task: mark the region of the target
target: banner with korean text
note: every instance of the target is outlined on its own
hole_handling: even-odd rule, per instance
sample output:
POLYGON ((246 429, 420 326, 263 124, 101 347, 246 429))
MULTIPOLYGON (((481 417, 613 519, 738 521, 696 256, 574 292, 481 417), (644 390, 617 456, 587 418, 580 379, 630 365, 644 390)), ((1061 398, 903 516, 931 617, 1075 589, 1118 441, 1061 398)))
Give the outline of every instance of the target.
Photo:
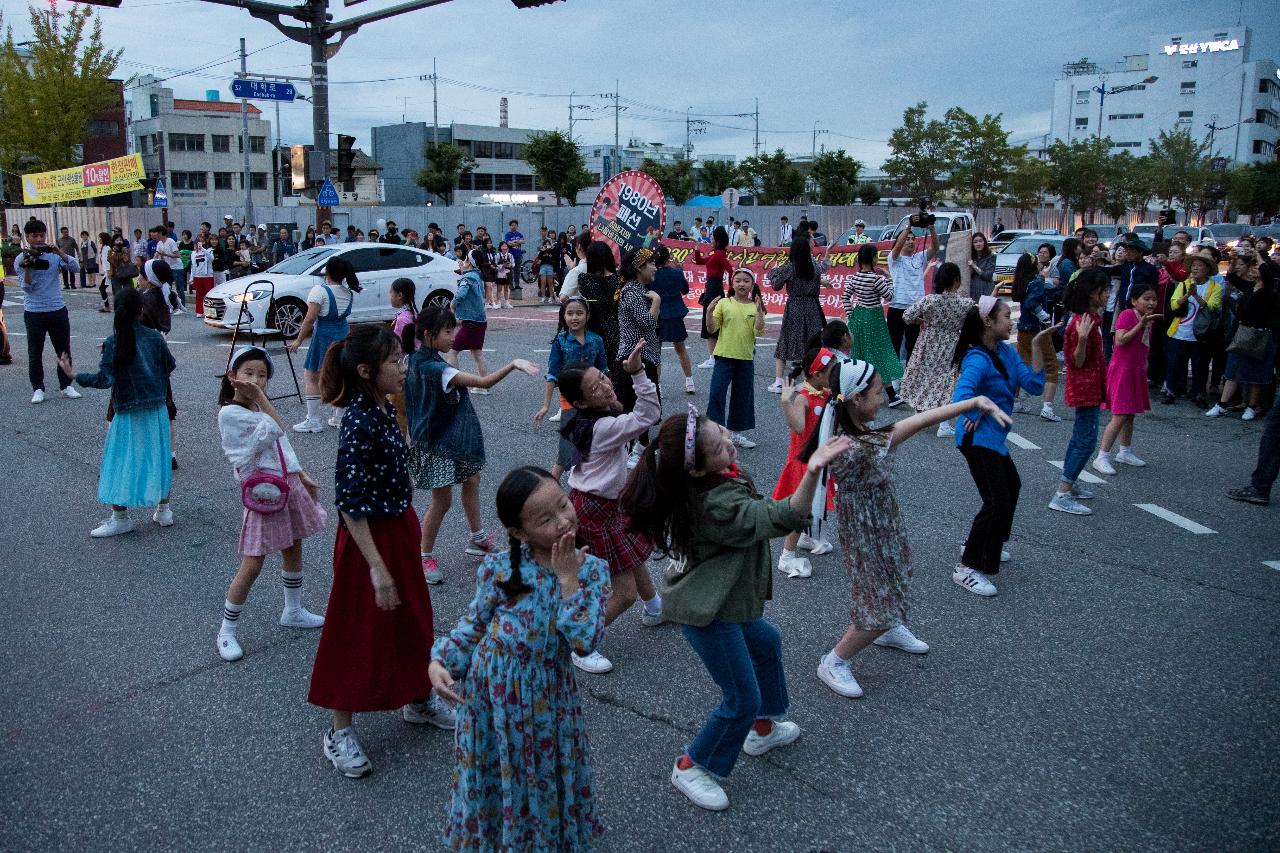
POLYGON ((665 195, 656 181, 647 173, 637 170, 628 170, 613 176, 603 186, 594 203, 590 215, 591 229, 594 238, 609 243, 620 257, 628 252, 642 247, 650 233, 661 236, 665 225, 666 210, 665 195))
POLYGON ((46 172, 21 175, 24 203, 28 205, 44 205, 123 193, 143 189, 141 182, 145 175, 141 154, 132 154, 126 156, 76 167, 46 172))

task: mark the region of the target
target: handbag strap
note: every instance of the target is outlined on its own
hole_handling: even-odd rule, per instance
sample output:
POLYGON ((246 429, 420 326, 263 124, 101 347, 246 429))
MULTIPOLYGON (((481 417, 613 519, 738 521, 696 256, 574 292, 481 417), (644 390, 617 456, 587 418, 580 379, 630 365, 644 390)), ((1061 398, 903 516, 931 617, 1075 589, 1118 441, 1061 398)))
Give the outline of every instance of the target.
POLYGON ((287 478, 287 469, 281 443, 278 438, 275 443, 280 463, 282 477, 287 478))

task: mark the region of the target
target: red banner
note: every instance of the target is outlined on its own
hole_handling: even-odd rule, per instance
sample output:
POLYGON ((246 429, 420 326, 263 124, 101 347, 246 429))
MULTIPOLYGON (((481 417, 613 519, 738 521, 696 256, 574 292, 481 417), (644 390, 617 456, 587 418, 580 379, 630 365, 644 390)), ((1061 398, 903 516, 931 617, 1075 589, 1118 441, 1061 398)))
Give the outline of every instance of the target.
POLYGON ((620 261, 622 255, 642 247, 651 228, 659 237, 664 232, 666 213, 665 196, 660 186, 651 176, 641 170, 627 170, 614 175, 601 189, 593 205, 590 216, 593 238, 611 243, 620 261))
MULTIPOLYGON (((729 259, 735 268, 745 266, 753 270, 760 284, 768 314, 781 314, 785 307, 786 291, 773 291, 766 279, 770 271, 787 262, 789 249, 785 247, 747 247, 731 246, 726 250, 729 259)), ((826 316, 832 318, 844 318, 844 310, 841 304, 841 297, 847 278, 856 272, 857 245, 834 247, 814 247, 814 258, 827 264, 825 276, 830 285, 821 288, 821 303, 826 316)), ((698 300, 706 287, 706 266, 694 263, 694 249, 700 249, 705 257, 713 248, 708 244, 663 239, 662 243, 671 250, 673 256, 682 266, 691 288, 685 303, 691 308, 699 308, 698 300)), ((878 249, 878 264, 883 272, 887 267, 892 240, 872 244, 878 249)), ((725 281, 726 292, 731 291, 730 282, 725 281)))

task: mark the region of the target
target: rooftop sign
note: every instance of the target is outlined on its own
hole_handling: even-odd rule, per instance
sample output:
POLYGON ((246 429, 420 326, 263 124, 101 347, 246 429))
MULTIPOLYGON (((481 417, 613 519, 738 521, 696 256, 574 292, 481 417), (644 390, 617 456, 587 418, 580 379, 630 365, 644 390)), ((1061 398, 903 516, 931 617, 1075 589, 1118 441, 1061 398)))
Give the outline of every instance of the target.
POLYGON ((1218 40, 1184 43, 1165 45, 1163 49, 1166 55, 1189 55, 1239 50, 1240 46, 1238 39, 1223 39, 1218 40))

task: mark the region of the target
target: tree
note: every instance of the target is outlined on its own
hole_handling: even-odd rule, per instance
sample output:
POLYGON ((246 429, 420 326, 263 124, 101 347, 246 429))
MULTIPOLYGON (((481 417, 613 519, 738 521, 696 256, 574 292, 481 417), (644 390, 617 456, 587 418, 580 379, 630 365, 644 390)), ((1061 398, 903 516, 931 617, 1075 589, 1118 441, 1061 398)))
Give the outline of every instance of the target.
POLYGON ((21 167, 39 171, 76 166, 92 115, 110 107, 119 98, 117 85, 112 81, 123 51, 104 48, 100 22, 89 5, 70 5, 66 13, 30 6, 29 13, 33 37, 28 58, 19 55, 11 29, 6 29, 0 52, 0 130, 0 167, 12 170, 21 167))
POLYGON ((709 195, 720 195, 727 189, 733 187, 741 181, 742 176, 737 165, 723 161, 703 161, 699 169, 699 180, 702 192, 709 195))
POLYGON ((534 168, 540 183, 552 191, 558 206, 562 199, 568 199, 571 205, 576 205, 578 192, 592 185, 594 178, 585 168, 585 162, 579 150, 567 133, 557 130, 546 132, 538 132, 531 135, 525 145, 525 158, 534 168))
POLYGON ((1152 166, 1149 158, 1136 158, 1126 151, 1108 158, 1100 201, 1101 208, 1115 223, 1131 210, 1144 210, 1151 195, 1149 178, 1152 166))
POLYGON ((955 164, 950 176, 950 186, 974 208, 994 206, 998 199, 999 189, 1025 154, 1027 147, 1011 145, 1008 140, 1009 134, 1002 126, 1002 113, 995 116, 986 114, 980 119, 959 107, 954 107, 945 113, 945 121, 952 140, 952 148, 955 164))
POLYGON ((645 157, 640 168, 656 180, 669 200, 676 205, 681 205, 695 193, 695 183, 693 173, 693 162, 689 160, 680 160, 669 163, 661 163, 645 157))
POLYGON ((848 155, 844 149, 831 152, 824 152, 814 159, 810 169, 810 176, 818 186, 819 203, 833 205, 844 205, 852 203, 858 191, 858 179, 864 164, 848 155))
POLYGON ((1069 142, 1055 141, 1047 150, 1049 167, 1046 188, 1061 198, 1069 218, 1072 210, 1095 211, 1102 206, 1102 194, 1105 189, 1111 140, 1106 138, 1089 137, 1069 142))
POLYGON ((881 194, 879 189, 874 183, 868 182, 859 183, 857 194, 858 199, 865 205, 872 206, 877 205, 881 198, 881 194))
POLYGON ((741 171, 751 182, 761 204, 772 204, 785 203, 799 197, 804 191, 804 178, 800 171, 789 159, 780 147, 772 154, 765 154, 746 158, 741 165, 741 171))
POLYGON ((1280 212, 1280 162, 1272 161, 1263 163, 1255 163, 1235 169, 1228 174, 1226 180, 1228 204, 1238 212, 1270 216, 1280 212))
POLYGON ((1021 158, 1015 161, 1002 186, 1002 196, 1004 202, 1016 210, 1015 228, 1021 228, 1026 215, 1032 212, 1043 203, 1043 197, 1050 184, 1050 166, 1043 160, 1024 154, 1021 158))
POLYGON ((932 204, 943 185, 943 175, 951 169, 955 159, 953 141, 948 126, 939 120, 925 121, 927 102, 920 102, 904 111, 903 125, 892 132, 889 141, 891 155, 884 163, 885 173, 908 188, 923 202, 932 204))
POLYGON ((428 164, 415 175, 415 182, 421 187, 447 203, 452 203, 459 178, 462 174, 470 173, 477 165, 471 154, 451 143, 428 142, 424 147, 424 158, 428 164))
POLYGON ((1208 143, 1195 140, 1187 130, 1177 130, 1171 133, 1160 130, 1157 138, 1148 140, 1151 185, 1152 195, 1164 201, 1167 206, 1173 206, 1176 201, 1183 208, 1196 207, 1203 197, 1205 188, 1210 178, 1210 161, 1206 154, 1208 143))

